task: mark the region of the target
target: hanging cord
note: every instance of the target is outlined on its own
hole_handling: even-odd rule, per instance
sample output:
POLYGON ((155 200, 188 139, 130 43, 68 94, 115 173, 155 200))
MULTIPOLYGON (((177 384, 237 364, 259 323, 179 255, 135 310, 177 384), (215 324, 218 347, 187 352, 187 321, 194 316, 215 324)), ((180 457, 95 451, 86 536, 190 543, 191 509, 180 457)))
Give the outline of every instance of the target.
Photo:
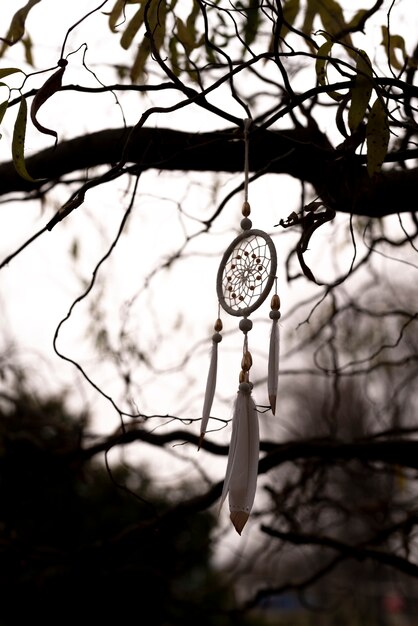
POLYGON ((248 195, 249 173, 249 144, 248 137, 249 131, 252 121, 250 118, 244 119, 244 142, 245 146, 244 159, 244 201, 248 203, 248 195))

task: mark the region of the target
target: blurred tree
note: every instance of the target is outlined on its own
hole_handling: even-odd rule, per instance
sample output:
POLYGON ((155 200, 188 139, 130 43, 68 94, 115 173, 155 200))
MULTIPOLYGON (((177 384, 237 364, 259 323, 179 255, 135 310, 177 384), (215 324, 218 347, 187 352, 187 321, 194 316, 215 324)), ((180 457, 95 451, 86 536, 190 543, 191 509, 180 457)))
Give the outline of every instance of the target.
MULTIPOLYGON (((250 597, 249 606, 262 606, 271 595, 295 592, 301 605, 312 609, 320 623, 365 623, 375 626, 390 623, 383 599, 393 593, 402 600, 401 618, 412 624, 417 612, 415 538, 417 485, 415 463, 402 457, 409 445, 415 450, 416 418, 416 365, 409 363, 402 368, 390 368, 380 353, 373 359, 367 359, 368 371, 345 377, 342 368, 328 379, 315 380, 311 374, 294 380, 283 388, 286 425, 292 435, 292 441, 270 452, 281 457, 280 471, 273 470, 264 484, 265 500, 262 512, 263 558, 256 560, 253 570, 247 572, 246 597, 250 597), (378 376, 373 376, 373 369, 379 365, 384 369, 378 376)), ((373 320, 348 308, 334 328, 333 349, 338 346, 339 359, 361 364, 363 350, 374 351, 372 333, 377 345, 382 346, 383 328, 375 329, 373 320)), ((318 352, 324 345, 319 338, 329 324, 323 318, 311 347, 318 352)), ((415 350, 415 334, 405 330, 405 345, 415 350)), ((397 336, 401 330, 393 328, 394 320, 389 316, 389 323, 397 336)), ((403 347, 394 352, 401 357, 403 347)))
MULTIPOLYGON (((2 502, 0 520, 0 576, 2 592, 0 623, 6 625, 17 625, 32 621, 47 624, 101 623, 105 624, 145 622, 149 624, 231 624, 229 613, 234 607, 233 591, 211 565, 213 516, 206 512, 159 521, 169 506, 172 496, 155 492, 150 477, 144 469, 130 467, 126 464, 116 466, 110 476, 103 463, 82 455, 88 436, 89 417, 69 414, 63 398, 41 398, 27 390, 29 385, 13 382, 8 375, 10 385, 8 394, 2 392, 0 402, 0 497, 2 502), (133 485, 142 497, 117 487, 116 482, 133 485)), ((176 497, 184 499, 188 486, 180 485, 176 497)))

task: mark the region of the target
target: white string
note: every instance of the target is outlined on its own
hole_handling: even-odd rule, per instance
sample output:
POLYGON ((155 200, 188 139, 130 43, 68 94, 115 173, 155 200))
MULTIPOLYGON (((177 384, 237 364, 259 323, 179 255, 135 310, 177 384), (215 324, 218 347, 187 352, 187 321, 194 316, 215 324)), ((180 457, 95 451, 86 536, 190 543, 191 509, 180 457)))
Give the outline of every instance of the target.
POLYGON ((249 173, 249 146, 248 135, 249 129, 252 123, 252 119, 248 118, 244 120, 244 138, 245 146, 244 169, 244 201, 248 203, 248 195, 249 173))

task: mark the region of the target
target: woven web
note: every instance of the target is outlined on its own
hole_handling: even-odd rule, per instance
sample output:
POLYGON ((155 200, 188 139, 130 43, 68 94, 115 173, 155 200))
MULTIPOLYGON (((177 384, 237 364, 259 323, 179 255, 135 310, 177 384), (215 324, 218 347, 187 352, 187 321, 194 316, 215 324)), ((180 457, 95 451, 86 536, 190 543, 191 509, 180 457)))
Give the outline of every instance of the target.
POLYGON ((234 309, 243 309, 252 306, 263 293, 269 279, 271 262, 270 251, 265 239, 256 235, 241 240, 233 250, 224 267, 222 279, 222 288, 225 301, 228 306, 234 309))

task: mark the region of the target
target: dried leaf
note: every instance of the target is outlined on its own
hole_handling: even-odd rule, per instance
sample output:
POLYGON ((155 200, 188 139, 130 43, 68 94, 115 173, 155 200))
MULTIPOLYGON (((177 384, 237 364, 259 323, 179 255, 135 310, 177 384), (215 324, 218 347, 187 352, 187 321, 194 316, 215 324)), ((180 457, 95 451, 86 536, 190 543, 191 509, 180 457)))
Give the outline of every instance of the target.
POLYGON ((68 62, 62 58, 59 63, 60 67, 53 75, 52 74, 38 91, 33 100, 30 113, 32 122, 34 125, 41 133, 54 136, 57 140, 57 132, 51 129, 46 128, 38 122, 36 115, 40 107, 55 93, 59 90, 62 84, 62 78, 68 62))

